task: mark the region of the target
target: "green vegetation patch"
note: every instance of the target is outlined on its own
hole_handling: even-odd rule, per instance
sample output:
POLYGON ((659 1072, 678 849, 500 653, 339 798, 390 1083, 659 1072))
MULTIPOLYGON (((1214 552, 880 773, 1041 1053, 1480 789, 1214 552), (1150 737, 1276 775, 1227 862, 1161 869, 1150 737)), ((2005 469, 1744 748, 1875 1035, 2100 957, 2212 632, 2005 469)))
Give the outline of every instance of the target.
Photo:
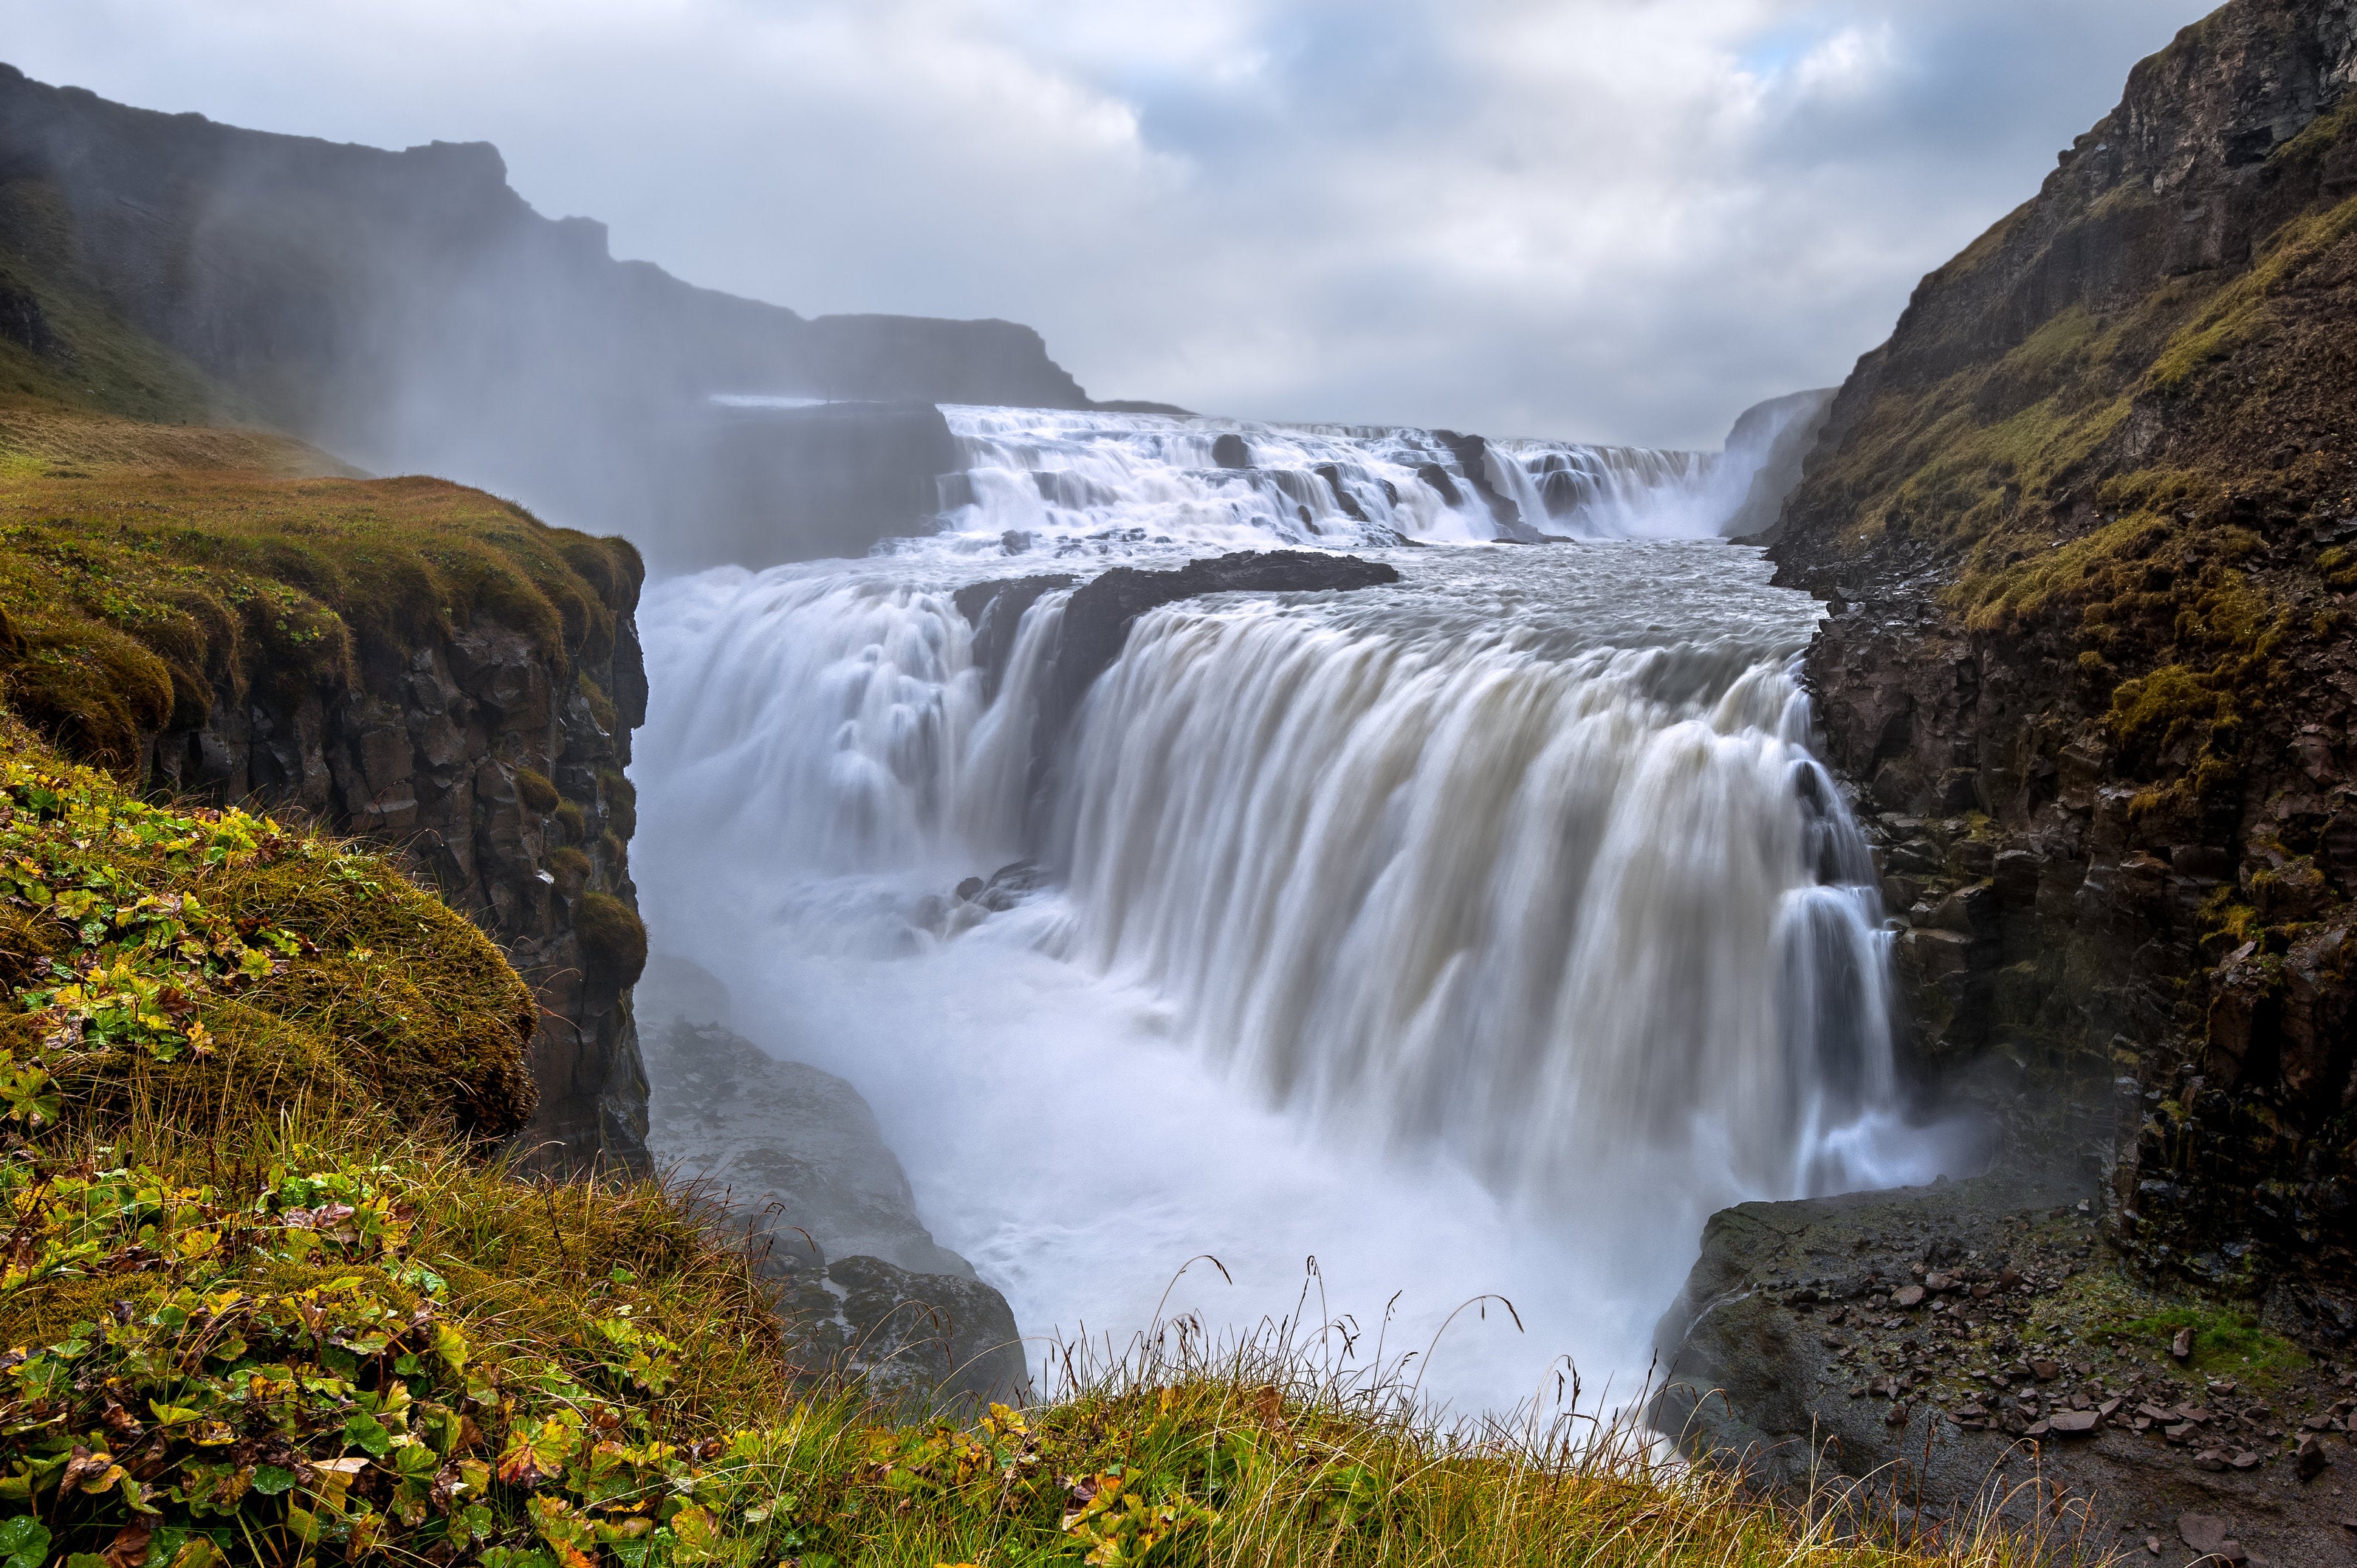
POLYGON ((59 1119, 59 1095, 87 1112, 122 1115, 135 1102, 160 1098, 194 1126, 242 1121, 265 1106, 310 1094, 472 1135, 500 1137, 522 1125, 534 1101, 522 1054, 537 1015, 532 997, 485 936, 437 900, 410 885, 392 861, 242 811, 156 806, 129 797, 105 775, 64 764, 8 725, 12 754, 0 757, 0 1066, 5 1120, 31 1129, 59 1119))
POLYGON ((2093 1335, 2152 1353, 2169 1354, 2179 1334, 2190 1332, 2190 1353, 2181 1363, 2190 1370, 2212 1377, 2234 1377, 2261 1384, 2306 1369, 2309 1359, 2292 1343, 2266 1330, 2248 1316, 2228 1310, 2192 1306, 2169 1307, 2113 1326, 2093 1329, 2093 1335))

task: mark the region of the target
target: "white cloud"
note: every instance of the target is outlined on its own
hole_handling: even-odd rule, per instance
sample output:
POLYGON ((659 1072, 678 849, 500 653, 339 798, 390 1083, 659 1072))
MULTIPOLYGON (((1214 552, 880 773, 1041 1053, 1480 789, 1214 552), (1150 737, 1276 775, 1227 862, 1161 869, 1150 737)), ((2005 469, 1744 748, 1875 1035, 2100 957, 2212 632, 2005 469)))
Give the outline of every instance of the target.
POLYGON ((16 0, 6 57, 37 77, 239 124, 398 146, 437 137, 498 141, 520 190, 544 210, 607 219, 619 253, 654 259, 683 277, 802 308, 1001 317, 1029 322, 1091 391, 1262 415, 1407 421, 1641 442, 1707 442, 1756 397, 1834 380, 1884 335, 1914 282, 2033 189, 2055 150, 2114 102, 2129 64, 2204 8, 2203 0, 16 0))

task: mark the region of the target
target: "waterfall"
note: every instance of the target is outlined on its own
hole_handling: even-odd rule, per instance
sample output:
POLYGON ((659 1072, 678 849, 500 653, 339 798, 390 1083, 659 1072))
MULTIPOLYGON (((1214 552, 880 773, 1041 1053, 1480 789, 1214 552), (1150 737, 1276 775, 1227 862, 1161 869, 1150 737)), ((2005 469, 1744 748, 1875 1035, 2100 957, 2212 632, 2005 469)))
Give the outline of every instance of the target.
POLYGON ((1189 1035, 1272 1097, 1316 1113, 1363 1106, 1399 1138, 1441 1140, 1495 1187, 1536 1199, 1575 1197, 1597 1167, 1721 1159, 1730 1190, 1791 1197, 1871 1184, 1875 1173, 1845 1143, 1858 1120, 1892 1112, 1896 1096, 1877 894, 1865 883, 1819 884, 1824 869, 1859 866, 1865 846, 1838 796, 1805 748, 1805 704, 1780 660, 1763 657, 1726 679, 1725 660, 1691 649, 1599 650, 1556 660, 1480 641, 1351 632, 1264 605, 1215 612, 1169 608, 1143 619, 1085 711, 1055 857, 1079 911, 1075 947, 1087 962, 1180 999, 1189 1035))
POLYGON ((1045 551, 1262 548, 1273 543, 1348 548, 1522 538, 1713 537, 1738 511, 1757 463, 1750 457, 1534 441, 1497 441, 1409 427, 1269 424, 1162 415, 949 406, 943 410, 965 467, 942 481, 942 532, 967 550, 1045 551))
MULTIPOLYGON (((1426 1336, 1481 1290, 1511 1295, 1529 1333, 1460 1320, 1426 1390, 1486 1409, 1528 1398, 1557 1352, 1575 1356, 1589 1381, 1642 1377, 1650 1326, 1691 1261, 1704 1219, 1725 1204, 1925 1180, 1964 1158, 1947 1130, 1911 1123, 1892 1056, 1886 942, 1870 857, 1837 788, 1808 752, 1808 709, 1792 671, 1818 612, 1804 596, 1770 587, 1760 553, 1711 541, 1625 541, 1587 548, 1389 549, 1400 583, 1346 594, 1213 596, 1144 615, 1048 757, 1035 754, 1070 589, 1042 585, 1010 632, 958 590, 1083 555, 1154 564, 1220 543, 1295 543, 1275 498, 1333 519, 1269 472, 1277 437, 1251 436, 1252 470, 1210 463, 1222 432, 1132 416, 1057 415, 1059 435, 1002 413, 959 421, 977 457, 975 495, 1011 494, 1036 532, 1016 557, 979 522, 869 561, 713 572, 654 585, 642 613, 655 703, 640 746, 640 886, 656 941, 721 972, 762 1044, 851 1079, 872 1101, 934 1231, 1003 1289, 1029 1329, 1130 1329, 1163 1309, 1232 1325, 1290 1315, 1308 1256, 1328 1311, 1426 1336), (951 891, 1018 860, 1040 863, 987 905, 951 891), (1209 1251, 1236 1280, 1185 1278, 1164 1301, 1173 1269, 1209 1251)), ((1394 477, 1406 435, 1289 433, 1298 460, 1328 459, 1370 520, 1479 521, 1394 477)), ((1613 472, 1693 475, 1684 458, 1630 459, 1613 472)))

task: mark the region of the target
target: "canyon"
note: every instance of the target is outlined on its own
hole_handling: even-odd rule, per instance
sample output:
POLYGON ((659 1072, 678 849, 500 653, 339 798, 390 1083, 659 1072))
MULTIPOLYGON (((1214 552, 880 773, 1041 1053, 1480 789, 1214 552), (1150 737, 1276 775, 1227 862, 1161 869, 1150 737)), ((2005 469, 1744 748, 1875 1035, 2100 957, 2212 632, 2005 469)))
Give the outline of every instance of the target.
MULTIPOLYGON (((146 113, 0 72, 0 370, 19 399, 75 399, 90 430, 262 421, 295 433, 270 482, 427 493, 349 468, 428 466, 631 542, 544 528, 519 506, 433 492, 500 536, 499 591, 387 621, 371 579, 277 553, 257 577, 344 639, 324 662, 236 598, 148 617, 80 589, 8 613, 8 700, 43 730, 161 789, 266 801, 387 843, 500 941, 540 996, 527 1155, 558 1174, 678 1172, 758 1253, 810 1361, 841 1360, 890 1398, 1038 1394, 1071 1336, 1321 1317, 1412 1337, 1435 1402, 1557 1419, 1543 1391, 1560 1351, 1666 1438, 1788 1490, 1844 1476, 1929 1525, 1988 1504, 2138 1550, 2199 1518, 2274 1563, 2341 1561, 2357 1295, 2350 1231, 2357 824, 2349 595, 2356 590, 2357 24, 2344 0, 2234 0, 2147 62, 2029 201, 1930 278, 1845 385, 1750 410, 1717 453, 1655 452, 1419 428, 1274 424, 1092 401, 1025 328, 870 317, 808 319, 612 260, 595 224, 533 214, 488 146, 352 149, 146 113), (84 668, 123 672, 120 713, 71 688, 84 668)), ((86 430, 87 457, 52 453, 17 525, 121 526, 131 462, 86 430)))

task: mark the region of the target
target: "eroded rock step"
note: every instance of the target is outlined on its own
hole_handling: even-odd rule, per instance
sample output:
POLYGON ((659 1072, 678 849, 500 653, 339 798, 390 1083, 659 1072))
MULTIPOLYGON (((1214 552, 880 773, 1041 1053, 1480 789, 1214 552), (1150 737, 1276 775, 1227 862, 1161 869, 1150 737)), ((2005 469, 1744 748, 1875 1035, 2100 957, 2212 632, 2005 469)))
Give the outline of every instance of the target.
POLYGON ((1653 1424, 1688 1450, 1743 1466, 1759 1486, 1792 1490, 1828 1477, 1857 1487, 1859 1503, 1935 1525, 1996 1504, 2018 1528, 2044 1521, 2088 1545, 2179 1565, 2227 1544, 2262 1564, 2346 1563, 2352 1555, 2357 1461, 2347 1446, 2357 1373, 2307 1355, 2261 1324, 2156 1293, 2133 1282, 2103 1236, 2095 1181, 2072 1175, 2006 1174, 1899 1191, 1732 1208, 1714 1217, 1685 1288, 1656 1331, 1665 1385, 1650 1410, 1653 1424))

